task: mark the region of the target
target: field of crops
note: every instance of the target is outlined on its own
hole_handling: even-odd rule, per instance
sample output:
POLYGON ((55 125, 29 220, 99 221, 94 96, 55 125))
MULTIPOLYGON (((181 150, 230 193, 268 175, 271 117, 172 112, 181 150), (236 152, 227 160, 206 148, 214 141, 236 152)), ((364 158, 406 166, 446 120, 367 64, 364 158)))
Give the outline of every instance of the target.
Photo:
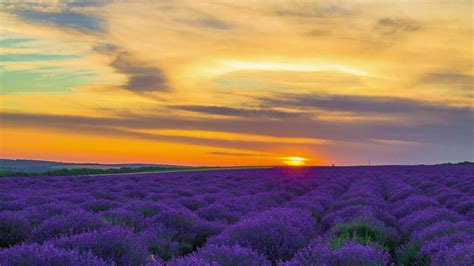
POLYGON ((0 178, 0 265, 334 265, 474 265, 474 166, 389 166, 383 167, 355 167, 281 168, 174 173, 96 176, 38 177, 0 178))

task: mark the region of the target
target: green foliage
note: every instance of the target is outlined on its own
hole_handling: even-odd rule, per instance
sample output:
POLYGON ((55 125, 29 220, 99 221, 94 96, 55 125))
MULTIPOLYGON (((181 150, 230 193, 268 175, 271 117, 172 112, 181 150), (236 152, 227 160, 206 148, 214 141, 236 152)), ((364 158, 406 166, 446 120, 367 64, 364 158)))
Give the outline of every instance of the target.
POLYGON ((183 255, 186 255, 192 252, 196 249, 192 242, 192 241, 187 240, 183 240, 179 242, 179 253, 183 255))
POLYGON ((311 211, 311 215, 316 221, 318 223, 320 222, 322 218, 322 214, 320 212, 316 211, 311 211))
POLYGON ((380 246, 391 253, 395 249, 397 242, 385 233, 378 229, 373 227, 366 223, 362 222, 354 222, 347 224, 340 224, 336 225, 335 238, 330 243, 330 248, 336 249, 340 247, 340 245, 346 242, 350 239, 358 243, 365 245, 375 244, 380 246))
POLYGON ((396 253, 397 265, 406 266, 412 265, 423 266, 427 266, 430 264, 429 261, 429 257, 420 255, 421 245, 420 243, 414 243, 412 244, 406 245, 404 246, 396 253))
POLYGON ((131 168, 121 167, 123 168, 107 169, 98 169, 86 168, 68 169, 64 169, 52 170, 44 172, 36 173, 38 172, 5 172, 0 169, 0 177, 29 176, 58 176, 81 175, 89 175, 112 174, 129 173, 152 172, 180 170, 183 168, 158 167, 147 167, 131 168))
POLYGON ((157 255, 165 261, 166 261, 170 260, 174 255, 175 257, 175 251, 171 245, 172 244, 168 243, 163 245, 158 245, 154 243, 153 243, 148 246, 148 250, 153 254, 157 255))

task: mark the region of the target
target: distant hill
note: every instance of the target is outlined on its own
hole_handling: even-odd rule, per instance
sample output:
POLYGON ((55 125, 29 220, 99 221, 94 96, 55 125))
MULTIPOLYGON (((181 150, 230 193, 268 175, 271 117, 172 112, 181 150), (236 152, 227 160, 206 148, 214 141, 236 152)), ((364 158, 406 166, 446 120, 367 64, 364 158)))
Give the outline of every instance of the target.
POLYGON ((129 168, 131 169, 149 167, 174 168, 179 168, 187 166, 166 165, 160 164, 109 164, 87 163, 77 163, 57 162, 53 161, 33 160, 29 160, 19 159, 15 160, 9 159, 0 159, 0 169, 4 172, 16 172, 35 173, 39 173, 64 169, 103 169, 101 170, 112 169, 129 168))

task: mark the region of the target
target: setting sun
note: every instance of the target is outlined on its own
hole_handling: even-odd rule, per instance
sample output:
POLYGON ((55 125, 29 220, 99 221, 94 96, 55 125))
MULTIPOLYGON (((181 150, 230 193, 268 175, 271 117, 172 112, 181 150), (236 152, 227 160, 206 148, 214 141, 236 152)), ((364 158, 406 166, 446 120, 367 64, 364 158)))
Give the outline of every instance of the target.
POLYGON ((307 158, 299 157, 285 157, 281 159, 283 159, 283 163, 290 166, 301 166, 305 165, 305 162, 309 160, 307 158))

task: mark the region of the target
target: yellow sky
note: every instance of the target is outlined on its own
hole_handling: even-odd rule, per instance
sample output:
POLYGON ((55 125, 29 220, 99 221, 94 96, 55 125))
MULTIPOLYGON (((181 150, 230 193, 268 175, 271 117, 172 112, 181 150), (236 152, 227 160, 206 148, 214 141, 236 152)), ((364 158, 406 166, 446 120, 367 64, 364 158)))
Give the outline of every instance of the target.
POLYGON ((370 160, 381 163, 418 163, 468 160, 473 158, 473 6, 471 1, 143 1, 7 1, 0 3, 0 86, 1 157, 47 159, 89 162, 138 162, 201 165, 227 165, 282 164, 286 158, 299 157, 307 164, 363 164, 370 160))

